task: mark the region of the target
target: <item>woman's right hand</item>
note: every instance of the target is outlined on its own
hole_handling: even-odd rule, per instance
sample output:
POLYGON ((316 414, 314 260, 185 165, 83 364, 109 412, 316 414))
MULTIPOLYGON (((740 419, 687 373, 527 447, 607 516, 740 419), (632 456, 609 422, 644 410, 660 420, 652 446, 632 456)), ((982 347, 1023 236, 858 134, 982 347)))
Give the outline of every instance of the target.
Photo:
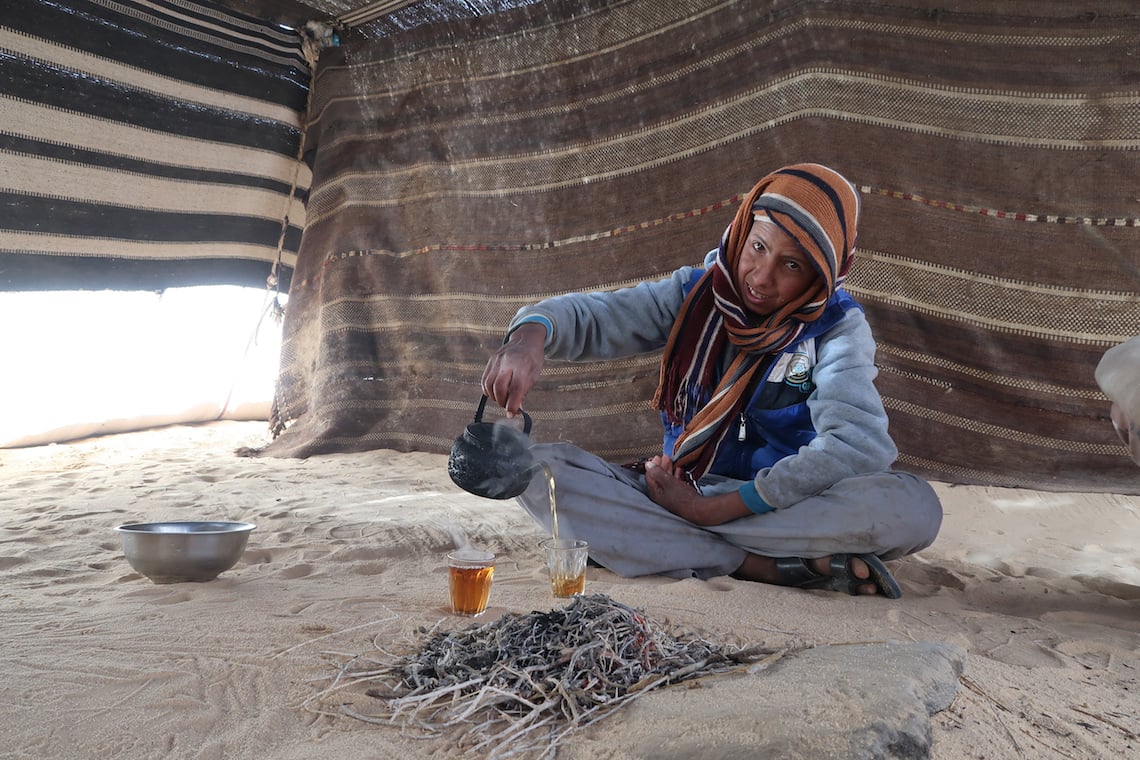
POLYGON ((513 331, 508 340, 493 353, 489 359, 482 377, 483 393, 503 407, 509 417, 514 417, 522 407, 527 394, 539 377, 543 366, 546 329, 541 323, 525 323, 513 331))

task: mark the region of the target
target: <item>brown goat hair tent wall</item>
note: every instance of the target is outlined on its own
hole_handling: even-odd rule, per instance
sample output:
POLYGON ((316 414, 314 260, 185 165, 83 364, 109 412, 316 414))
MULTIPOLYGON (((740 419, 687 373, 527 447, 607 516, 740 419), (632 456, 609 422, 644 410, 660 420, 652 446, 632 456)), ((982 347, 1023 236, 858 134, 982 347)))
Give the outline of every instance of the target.
POLYGON ((310 172, 297 157, 311 71, 298 32, 192 0, 21 0, 5 4, 0 20, 0 290, 159 289, 175 285, 248 284, 263 286, 272 274, 286 287, 305 220, 304 207, 310 172))
MULTIPOLYGON (((273 422, 279 435, 264 453, 291 456, 382 448, 444 452, 474 414, 483 366, 517 307, 554 293, 627 286, 699 260, 715 244, 742 194, 766 171, 794 160, 834 165, 857 184, 865 205, 857 257, 847 288, 865 305, 879 341, 879 380, 904 468, 946 482, 1139 493, 1137 473, 1113 432, 1092 371, 1104 350, 1139 332, 1140 220, 1135 184, 1140 133, 1140 58, 1133 55, 1140 19, 1129 2, 1100 3, 1097 13, 1076 13, 1071 3, 958 3, 952 12, 916 3, 680 1, 560 2, 555 0, 458 24, 440 23, 370 40, 352 37, 320 55, 304 144, 314 172, 306 225, 290 296, 273 422)), ((598 364, 550 364, 528 401, 536 440, 567 440, 616 460, 652 453, 661 444, 657 416, 651 409, 658 355, 598 364)))
MULTIPOLYGON (((846 287, 864 304, 878 339, 879 383, 901 451, 898 466, 944 482, 1140 493, 1140 479, 1113 431, 1092 371, 1103 351, 1140 332, 1140 206, 1135 189, 1140 145, 1140 16, 1131 2, 1111 0, 1086 8, 1051 0, 1023 4, 788 0, 545 0, 498 12, 450 17, 437 1, 358 29, 340 28, 342 44, 313 55, 300 33, 255 15, 274 0, 26 0, 0 13, 0 289, 161 289, 182 284, 279 282, 290 289, 268 455, 295 456, 383 448, 444 452, 474 414, 482 368, 517 307, 553 293, 628 286, 698 261, 716 242, 742 194, 769 169, 798 160, 830 163, 856 182, 865 204, 857 260, 846 287)), ((568 440, 613 459, 640 457, 659 447, 658 417, 650 407, 659 356, 645 355, 618 362, 550 365, 528 402, 537 440, 568 440)))

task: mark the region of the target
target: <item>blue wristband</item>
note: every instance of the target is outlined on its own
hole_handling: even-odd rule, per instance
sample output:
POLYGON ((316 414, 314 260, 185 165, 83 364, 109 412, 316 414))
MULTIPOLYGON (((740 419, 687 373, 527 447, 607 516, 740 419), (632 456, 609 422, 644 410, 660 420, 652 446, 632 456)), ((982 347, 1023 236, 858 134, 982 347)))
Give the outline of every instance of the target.
POLYGON ((773 511, 775 508, 766 502, 759 494, 753 482, 748 482, 741 486, 738 491, 747 508, 755 514, 762 514, 773 511))

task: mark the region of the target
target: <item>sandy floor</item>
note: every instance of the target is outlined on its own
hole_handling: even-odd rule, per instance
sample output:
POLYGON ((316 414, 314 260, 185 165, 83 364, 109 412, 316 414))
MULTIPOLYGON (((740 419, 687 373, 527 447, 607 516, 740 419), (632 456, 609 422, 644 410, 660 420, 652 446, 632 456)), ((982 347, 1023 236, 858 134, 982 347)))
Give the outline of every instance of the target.
MULTIPOLYGON (((265 444, 264 423, 223 423, 132 433, 59 445, 0 451, 0 611, 5 641, 0 670, 0 758, 299 758, 449 757, 456 752, 447 742, 405 738, 398 730, 335 714, 346 695, 325 693, 338 658, 408 641, 420 624, 466 625, 447 613, 445 553, 451 546, 449 526, 456 525, 500 556, 487 619, 555 606, 537 552, 538 531, 515 504, 472 498, 450 484, 443 456, 381 452, 295 460, 235 458, 235 447, 265 444), (124 522, 170 519, 240 519, 258 525, 239 565, 208 584, 155 585, 128 567, 113 527, 124 522)), ((727 643, 828 644, 886 640, 951 642, 968 650, 967 666, 954 704, 932 717, 935 758, 1123 758, 1140 751, 1140 498, 936 485, 947 509, 943 532, 933 548, 892 565, 906 595, 899 601, 784 589, 722 578, 707 582, 647 578, 628 580, 591 568, 587 588, 727 643)), ((586 730, 560 757, 623 758, 639 736, 639 716, 667 715, 667 689, 586 730)), ((749 725, 764 719, 739 704, 723 704, 724 712, 749 725)))

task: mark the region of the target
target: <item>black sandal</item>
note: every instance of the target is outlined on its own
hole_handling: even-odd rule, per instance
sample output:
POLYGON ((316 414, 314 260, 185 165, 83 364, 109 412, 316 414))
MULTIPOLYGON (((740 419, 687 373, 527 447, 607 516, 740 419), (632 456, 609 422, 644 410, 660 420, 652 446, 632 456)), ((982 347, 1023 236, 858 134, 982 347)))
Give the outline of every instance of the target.
POLYGON ((782 585, 808 589, 824 589, 842 591, 858 596, 860 586, 870 583, 874 583, 880 593, 890 599, 899 599, 902 595, 901 589, 880 558, 873 554, 840 554, 832 554, 829 564, 830 575, 823 575, 816 572, 806 560, 797 557, 775 558, 775 564, 782 585), (866 564, 871 575, 865 579, 858 578, 851 570, 849 561, 853 558, 858 558, 866 564))

